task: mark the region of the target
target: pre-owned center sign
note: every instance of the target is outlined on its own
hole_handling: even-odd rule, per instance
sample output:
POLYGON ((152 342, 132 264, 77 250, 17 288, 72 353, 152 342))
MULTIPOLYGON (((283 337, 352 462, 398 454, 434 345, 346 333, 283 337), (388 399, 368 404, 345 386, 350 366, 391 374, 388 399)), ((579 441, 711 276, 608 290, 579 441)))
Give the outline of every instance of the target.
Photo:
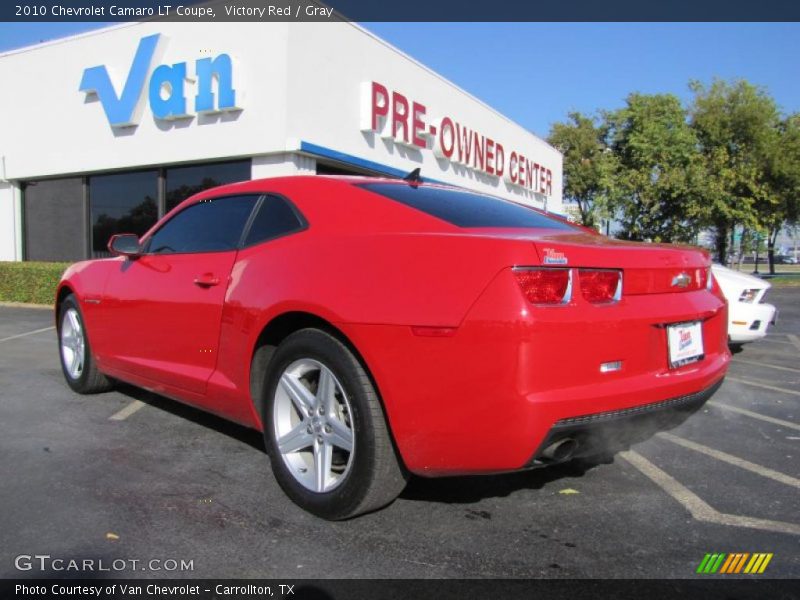
POLYGON ((519 148, 509 148, 486 132, 478 131, 454 115, 447 115, 432 119, 428 117, 428 110, 426 105, 378 82, 372 81, 362 83, 361 118, 361 130, 374 132, 401 145, 432 151, 437 157, 493 177, 502 177, 508 184, 548 196, 552 195, 552 169, 527 157, 519 148))

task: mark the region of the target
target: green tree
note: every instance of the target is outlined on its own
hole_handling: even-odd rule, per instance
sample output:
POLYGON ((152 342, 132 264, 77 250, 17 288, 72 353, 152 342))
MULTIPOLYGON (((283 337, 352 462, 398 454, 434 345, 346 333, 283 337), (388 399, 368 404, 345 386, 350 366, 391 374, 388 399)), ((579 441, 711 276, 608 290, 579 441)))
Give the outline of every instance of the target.
POLYGON ((613 162, 613 156, 604 141, 605 133, 597 124, 595 119, 577 112, 570 112, 566 122, 558 122, 552 126, 548 141, 564 155, 563 171, 564 175, 564 197, 577 205, 582 226, 596 227, 599 217, 609 217, 607 201, 613 162))
POLYGON ((728 240, 737 224, 753 229, 762 225, 763 215, 771 213, 777 202, 769 176, 779 122, 779 112, 773 99, 762 89, 742 80, 731 82, 716 80, 708 87, 696 82, 689 83, 695 95, 690 111, 692 128, 697 137, 703 159, 702 193, 704 200, 698 215, 703 222, 716 230, 715 246, 720 262, 725 262, 728 254, 728 240))
POLYGON ((783 120, 777 128, 773 143, 771 144, 767 180, 769 195, 768 201, 756 204, 759 222, 767 232, 767 250, 770 273, 775 274, 774 259, 775 242, 784 225, 795 225, 800 219, 800 114, 794 114, 783 120))
POLYGON ((701 211, 701 198, 698 191, 702 177, 702 163, 695 134, 688 124, 686 111, 677 97, 671 94, 648 95, 635 93, 628 96, 624 108, 606 114, 608 142, 616 158, 613 191, 613 203, 622 228, 620 237, 637 240, 648 239, 655 241, 693 241, 699 229, 696 218, 701 211))

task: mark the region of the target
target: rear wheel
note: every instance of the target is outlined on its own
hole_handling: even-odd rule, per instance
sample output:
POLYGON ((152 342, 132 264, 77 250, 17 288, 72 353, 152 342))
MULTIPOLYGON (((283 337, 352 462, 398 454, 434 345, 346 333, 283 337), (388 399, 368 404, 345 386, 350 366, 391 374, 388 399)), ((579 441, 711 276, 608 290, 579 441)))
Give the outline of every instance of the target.
POLYGON ((70 388, 79 393, 84 394, 98 393, 111 389, 112 385, 111 381, 97 369, 93 358, 86 328, 77 299, 71 294, 64 299, 59 309, 58 328, 59 350, 60 360, 65 379, 70 388))
POLYGON ((301 507, 318 516, 332 520, 344 519, 380 508, 393 501, 405 486, 406 477, 395 453, 381 405, 373 385, 359 361, 345 345, 328 333, 315 329, 304 329, 289 336, 278 347, 271 361, 267 380, 263 419, 265 440, 276 479, 286 494, 301 507))

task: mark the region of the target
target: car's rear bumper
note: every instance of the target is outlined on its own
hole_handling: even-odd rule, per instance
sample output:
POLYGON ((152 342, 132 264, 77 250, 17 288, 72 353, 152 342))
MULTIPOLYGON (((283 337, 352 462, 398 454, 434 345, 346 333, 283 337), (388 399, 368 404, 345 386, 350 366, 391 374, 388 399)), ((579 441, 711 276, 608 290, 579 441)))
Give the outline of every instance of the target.
POLYGON ((555 423, 526 466, 531 467, 544 466, 572 459, 613 453, 626 449, 632 444, 647 439, 657 432, 676 427, 697 410, 715 393, 722 383, 722 379, 698 392, 666 400, 623 409, 588 414, 560 419, 555 423))

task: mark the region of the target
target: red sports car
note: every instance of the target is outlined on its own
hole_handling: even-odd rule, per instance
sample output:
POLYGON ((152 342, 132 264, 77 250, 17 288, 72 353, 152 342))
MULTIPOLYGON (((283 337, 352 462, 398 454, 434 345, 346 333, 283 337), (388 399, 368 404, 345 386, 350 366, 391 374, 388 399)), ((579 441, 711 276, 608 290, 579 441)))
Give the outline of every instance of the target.
POLYGON ((726 305, 703 250, 615 241, 528 207, 486 195, 445 186, 393 180, 312 176, 257 180, 206 190, 177 206, 141 238, 118 234, 108 243, 114 258, 82 262, 69 267, 58 289, 56 309, 61 361, 68 386, 81 394, 108 390, 114 380, 123 380, 263 431, 275 478, 293 501, 316 515, 339 520, 384 506, 401 492, 409 475, 438 476, 504 472, 610 453, 678 423, 707 400, 720 385, 728 365, 726 305))

